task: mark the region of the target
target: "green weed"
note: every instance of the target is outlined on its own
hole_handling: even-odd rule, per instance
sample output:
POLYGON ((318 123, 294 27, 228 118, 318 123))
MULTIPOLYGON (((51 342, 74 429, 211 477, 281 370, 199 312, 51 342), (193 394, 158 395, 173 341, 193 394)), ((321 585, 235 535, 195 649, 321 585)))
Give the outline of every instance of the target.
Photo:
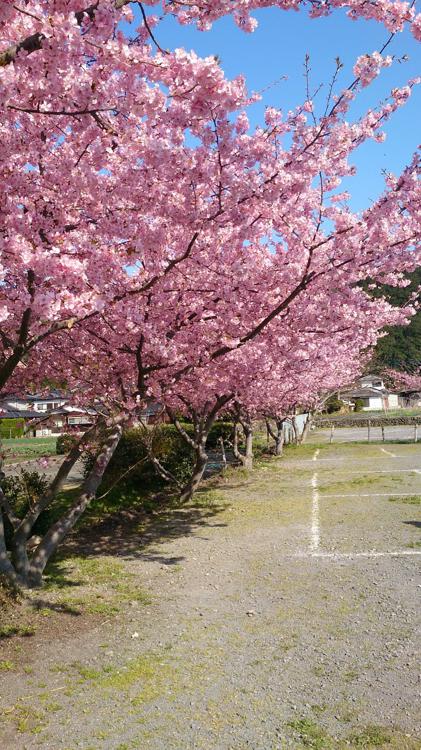
POLYGON ((382 727, 374 726, 368 726, 361 732, 356 732, 350 736, 350 740, 354 748, 360 748, 366 750, 371 750, 375 748, 383 748, 392 741, 392 736, 390 732, 382 727))
POLYGON ((300 719, 298 720, 294 720, 288 723, 288 726, 295 731, 301 741, 303 748, 309 748, 312 750, 330 750, 333 748, 331 740, 324 730, 311 720, 309 719, 300 719))
POLYGON ((2 660, 4 661, 0 661, 0 672, 3 671, 10 671, 16 668, 13 662, 6 660, 2 660))
POLYGON ((18 626, 7 625, 3 626, 0 626, 0 639, 4 639, 9 638, 16 636, 28 637, 34 635, 35 631, 35 628, 30 626, 18 626))
POLYGON ((415 505, 421 505, 421 496, 419 495, 407 495, 409 496, 389 497, 389 502, 395 502, 408 504, 415 505))

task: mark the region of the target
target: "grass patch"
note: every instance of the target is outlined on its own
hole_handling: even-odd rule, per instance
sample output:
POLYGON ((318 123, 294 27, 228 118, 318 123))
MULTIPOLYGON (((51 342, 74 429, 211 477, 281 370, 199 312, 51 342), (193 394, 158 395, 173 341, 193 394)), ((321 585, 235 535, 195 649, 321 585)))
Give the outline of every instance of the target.
POLYGON ((35 710, 33 705, 25 705, 22 701, 18 701, 15 705, 10 708, 3 711, 3 717, 14 722, 17 731, 22 734, 27 733, 37 735, 47 728, 47 724, 44 711, 35 710))
POLYGON ((14 636, 29 637, 35 634, 35 628, 31 626, 21 626, 5 625, 0 627, 0 639, 10 638, 14 636))
POLYGON ((190 507, 202 509, 223 510, 227 509, 231 505, 227 501, 223 492, 211 489, 209 490, 204 489, 198 491, 189 505, 190 507))
POLYGON ((89 682, 89 688, 98 688, 117 693, 127 694, 130 690, 130 701, 132 705, 137 706, 154 700, 163 694, 169 692, 174 685, 175 674, 174 669, 169 663, 163 661, 160 655, 149 653, 128 661, 123 667, 108 665, 98 669, 79 664, 73 665, 84 682, 89 682), (133 690, 139 682, 139 690, 133 695, 133 690))
POLYGON ((354 733, 350 736, 350 740, 355 748, 377 748, 381 748, 390 743, 392 739, 390 731, 386 730, 382 727, 374 726, 369 726, 361 732, 354 733))
POLYGON ((327 733, 312 720, 303 718, 289 722, 288 725, 298 736, 303 748, 309 748, 312 750, 333 750, 332 742, 327 733))
POLYGON ((105 584, 109 584, 113 582, 125 581, 129 575, 125 569, 122 563, 114 558, 106 556, 98 558, 93 558, 73 557, 65 559, 55 559, 54 563, 50 564, 47 569, 46 580, 46 588, 54 590, 71 586, 93 586, 105 584))
POLYGON ((343 675, 345 681, 348 682, 352 682, 359 677, 359 672, 355 670, 350 669, 350 670, 345 671, 343 675))
POLYGON ((389 497, 389 502, 395 502, 408 504, 420 506, 421 504, 421 496, 419 495, 407 495, 409 496, 389 497))
POLYGON ((47 455, 55 455, 56 451, 56 438, 42 437, 44 438, 29 438, 3 439, 2 443, 5 453, 6 462, 12 462, 15 457, 22 459, 27 458, 31 459, 47 455))
POLYGON ((46 584, 45 588, 54 599, 54 604, 64 612, 75 615, 87 614, 108 617, 114 617, 121 612, 121 605, 128 602, 136 602, 146 606, 152 603, 151 597, 138 585, 136 576, 129 572, 122 562, 112 557, 84 558, 79 557, 64 559, 57 559, 47 568, 46 584), (60 596, 54 596, 60 592, 60 596))
POLYGON ((3 660, 1 661, 0 662, 0 672, 10 671, 16 668, 13 662, 7 660, 3 660))
MULTIPOLYGON (((376 475, 364 475, 350 479, 346 479, 342 481, 327 483, 320 485, 319 490, 326 492, 332 492, 340 495, 345 490, 350 490, 359 488, 364 486, 377 485, 385 481, 384 476, 380 474, 376 475)), ((394 477, 390 475, 387 479, 387 481, 402 482, 402 478, 399 476, 394 477)))
MULTIPOLYGON (((344 739, 332 738, 325 730, 312 720, 307 718, 302 718, 288 722, 287 726, 293 730, 299 742, 300 750, 308 749, 313 750, 420 750, 421 746, 419 738, 412 737, 398 730, 380 726, 371 725, 355 730, 344 739)), ((325 706, 311 706, 315 714, 320 715, 324 712, 325 706)), ((346 719, 342 717, 342 721, 352 721, 352 716, 346 719)))

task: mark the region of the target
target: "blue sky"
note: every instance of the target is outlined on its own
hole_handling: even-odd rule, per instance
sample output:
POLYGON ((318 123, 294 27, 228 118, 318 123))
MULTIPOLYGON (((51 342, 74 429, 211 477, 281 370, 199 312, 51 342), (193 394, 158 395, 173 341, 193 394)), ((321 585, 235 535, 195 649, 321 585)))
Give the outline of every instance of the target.
MULTIPOLYGON (((188 50, 193 49, 201 56, 218 55, 226 75, 230 78, 244 73, 250 92, 270 87, 263 95, 262 102, 253 106, 248 113, 252 126, 262 121, 264 107, 269 104, 287 110, 305 100, 305 82, 303 76, 303 63, 306 52, 310 54, 313 80, 315 87, 320 83, 328 84, 334 69, 334 60, 338 55, 344 64, 340 81, 345 86, 352 82, 352 65, 359 55, 380 49, 388 36, 386 29, 379 23, 360 20, 355 22, 348 19, 343 11, 338 11, 326 18, 310 19, 305 12, 288 12, 275 9, 266 9, 253 13, 260 25, 253 34, 246 34, 237 28, 232 18, 225 18, 217 22, 209 32, 199 32, 192 26, 184 27, 168 16, 158 27, 156 33, 159 43, 165 48, 183 47, 188 50), (278 80, 287 75, 287 80, 278 80)), ((351 159, 358 169, 358 174, 347 186, 353 194, 352 207, 359 210, 376 198, 383 188, 382 168, 399 173, 421 141, 421 86, 417 86, 407 106, 396 113, 386 127, 387 140, 380 144, 371 142, 362 146, 351 159)), ((360 114, 366 107, 375 106, 393 87, 404 85, 408 78, 421 74, 421 45, 414 40, 408 29, 394 38, 386 52, 399 58, 408 54, 409 61, 384 69, 380 78, 360 94, 351 114, 360 114)))

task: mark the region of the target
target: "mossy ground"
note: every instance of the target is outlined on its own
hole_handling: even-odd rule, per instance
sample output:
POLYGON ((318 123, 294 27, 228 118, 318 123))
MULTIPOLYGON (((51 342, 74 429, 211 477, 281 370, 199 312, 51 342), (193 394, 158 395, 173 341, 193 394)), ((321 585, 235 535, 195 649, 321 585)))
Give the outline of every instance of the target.
POLYGON ((16 633, 4 639, 0 679, 6 686, 0 730, 5 748, 39 747, 70 750, 179 750, 191 747, 200 750, 306 750, 421 750, 421 741, 416 735, 416 681, 419 670, 416 658, 416 559, 412 557, 350 558, 344 561, 310 557, 310 533, 313 477, 317 471, 320 493, 321 548, 338 551, 409 549, 420 541, 416 502, 388 502, 393 484, 401 499, 421 495, 421 477, 411 471, 418 457, 412 446, 403 446, 401 466, 409 471, 384 474, 377 470, 391 465, 378 446, 320 446, 319 463, 313 461, 314 445, 288 451, 283 459, 260 458, 254 473, 228 470, 222 478, 211 480, 187 508, 165 508, 148 518, 133 518, 125 526, 105 527, 101 536, 81 538, 79 548, 72 544, 49 568, 45 589, 32 596, 38 602, 36 631, 30 639, 16 633))

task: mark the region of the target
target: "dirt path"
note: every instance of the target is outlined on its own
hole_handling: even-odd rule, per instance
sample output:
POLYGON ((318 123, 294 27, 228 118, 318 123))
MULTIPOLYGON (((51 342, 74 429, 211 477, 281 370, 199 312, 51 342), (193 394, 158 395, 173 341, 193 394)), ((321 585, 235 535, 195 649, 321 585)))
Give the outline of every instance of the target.
POLYGON ((299 448, 286 459, 264 463, 250 478, 231 471, 221 487, 200 494, 197 507, 161 515, 155 525, 138 529, 134 518, 129 539, 117 525, 93 546, 88 542, 83 554, 58 563, 38 610, 45 623, 31 639, 17 638, 3 642, 0 746, 12 750, 37 748, 99 750, 275 750, 312 748, 316 750, 374 749, 420 750, 421 744, 419 725, 421 678, 417 648, 421 549, 419 543, 421 480, 421 445, 393 445, 388 456, 379 446, 327 446, 299 448), (106 547, 108 557, 98 555, 106 547))

